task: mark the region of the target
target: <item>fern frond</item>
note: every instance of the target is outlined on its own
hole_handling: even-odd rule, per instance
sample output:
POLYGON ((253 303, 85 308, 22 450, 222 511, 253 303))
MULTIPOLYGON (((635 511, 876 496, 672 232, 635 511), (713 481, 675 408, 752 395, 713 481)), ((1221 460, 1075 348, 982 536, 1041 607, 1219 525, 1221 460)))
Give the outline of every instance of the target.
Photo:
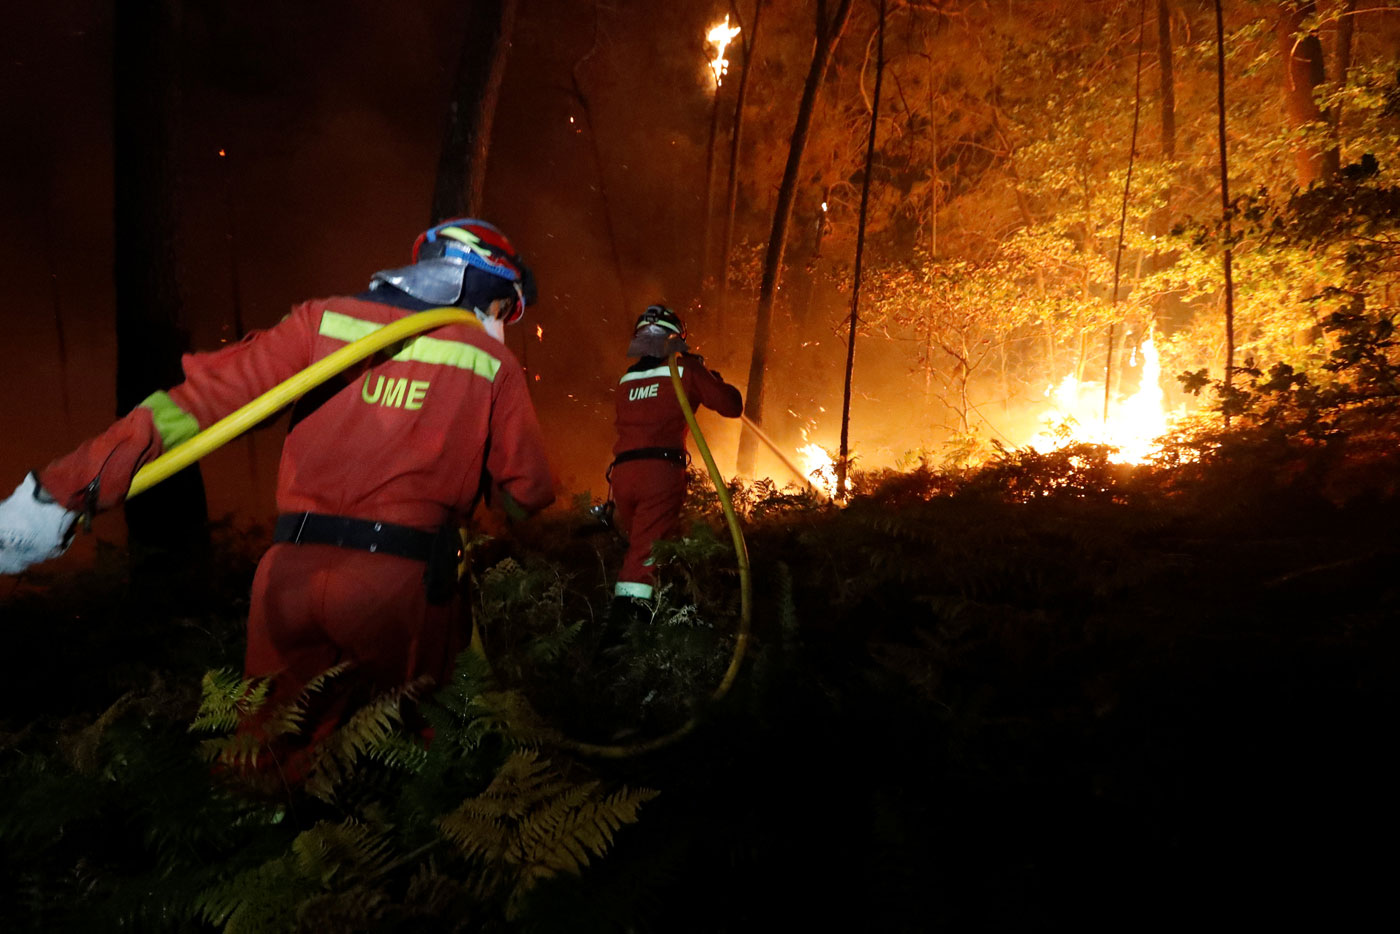
POLYGON ((322 672, 310 680, 301 690, 293 700, 274 709, 263 727, 263 731, 269 739, 300 735, 304 726, 306 714, 313 697, 323 691, 331 681, 348 671, 354 666, 350 663, 340 663, 322 672))
POLYGON ((316 880, 323 886, 328 886, 336 879, 361 879, 375 876, 393 857, 393 842, 389 835, 375 830, 352 818, 348 818, 340 823, 321 822, 296 837, 292 844, 299 873, 306 878, 316 880))
POLYGON ((203 920, 221 928, 225 934, 258 934, 286 931, 288 919, 294 915, 296 905, 304 898, 316 892, 316 887, 298 873, 295 857, 285 855, 239 874, 232 879, 203 892, 197 898, 197 908, 203 920))
POLYGON ((229 736, 207 739, 200 742, 198 749, 201 760, 230 767, 255 767, 266 745, 259 737, 249 733, 237 733, 229 736))
POLYGON ((401 737, 396 737, 397 731, 403 727, 403 704, 417 700, 432 685, 432 679, 424 676, 385 692, 353 713, 348 721, 337 729, 317 748, 305 782, 305 791, 324 801, 333 801, 337 786, 353 775, 362 756, 375 753, 382 762, 392 758, 390 750, 398 747, 401 737))
POLYGON ((188 728, 190 732, 216 733, 232 731, 243 720, 259 711, 265 702, 271 686, 270 680, 265 678, 243 679, 234 669, 224 668, 206 672, 201 683, 201 702, 195 718, 188 728))
POLYGON ((474 859, 514 880, 508 915, 519 907, 521 899, 536 882, 560 873, 578 874, 595 857, 602 856, 609 848, 618 829, 637 820, 640 805, 658 794, 651 789, 623 789, 601 796, 598 781, 573 782, 532 751, 512 752, 487 789, 438 820, 439 831, 467 858, 474 859))

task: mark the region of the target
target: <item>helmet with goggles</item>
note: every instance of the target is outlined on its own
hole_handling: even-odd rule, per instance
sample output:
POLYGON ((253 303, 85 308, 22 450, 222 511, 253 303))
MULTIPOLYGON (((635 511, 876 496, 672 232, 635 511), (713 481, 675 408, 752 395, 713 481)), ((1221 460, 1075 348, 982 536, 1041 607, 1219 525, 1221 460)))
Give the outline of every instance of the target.
POLYGON ((498 316, 507 324, 521 320, 525 306, 535 303, 537 296, 533 275, 500 229, 484 221, 470 218, 457 218, 438 224, 419 235, 412 248, 413 265, 376 272, 371 282, 388 284, 422 301, 437 305, 456 305, 484 311, 495 301, 505 299, 510 302, 507 313, 498 316))
POLYGON ((686 341, 687 331, 683 321, 676 313, 666 306, 658 303, 649 306, 636 320, 633 337, 628 349, 628 355, 633 357, 652 356, 658 357, 677 352, 688 352, 686 341))

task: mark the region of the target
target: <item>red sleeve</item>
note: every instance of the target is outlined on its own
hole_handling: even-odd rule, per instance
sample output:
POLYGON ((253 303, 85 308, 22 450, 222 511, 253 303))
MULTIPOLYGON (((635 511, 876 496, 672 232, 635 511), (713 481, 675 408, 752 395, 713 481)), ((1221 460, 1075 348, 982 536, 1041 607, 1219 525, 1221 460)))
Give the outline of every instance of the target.
POLYGON ((180 409, 194 416, 202 430, 313 363, 315 337, 319 324, 321 306, 304 303, 295 307, 290 315, 273 328, 248 334, 241 342, 215 352, 187 355, 182 359, 185 381, 168 392, 170 397, 180 409))
POLYGON ((140 405, 99 435, 83 443, 71 453, 52 462, 39 473, 39 484, 60 504, 72 511, 89 514, 110 508, 123 500, 138 469, 162 453, 162 443, 150 409, 140 405))
POLYGON ((527 389, 524 373, 519 366, 504 361, 494 385, 487 468, 493 486, 503 490, 520 507, 530 514, 545 508, 555 500, 555 481, 549 465, 541 429, 527 389))
POLYGON ((39 484, 66 508, 87 512, 104 510, 122 502, 137 471, 169 448, 220 419, 312 363, 314 334, 320 320, 309 304, 303 304, 274 328, 249 334, 242 342, 216 352, 186 355, 181 362, 186 380, 166 393, 156 393, 101 434, 83 443, 73 452, 50 463, 39 475, 39 484))
POLYGON ((726 417, 739 417, 743 410, 742 396, 737 388, 726 383, 718 373, 707 368, 702 357, 695 355, 682 355, 681 362, 684 367, 683 381, 687 394, 694 400, 726 417))

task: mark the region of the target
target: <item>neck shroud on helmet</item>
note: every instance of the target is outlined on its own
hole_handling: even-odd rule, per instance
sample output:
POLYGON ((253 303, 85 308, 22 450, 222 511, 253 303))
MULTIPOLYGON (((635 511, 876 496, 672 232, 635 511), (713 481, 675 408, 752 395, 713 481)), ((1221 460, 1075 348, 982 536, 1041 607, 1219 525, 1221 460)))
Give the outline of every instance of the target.
POLYGON ((634 332, 626 354, 630 357, 655 356, 660 357, 679 352, 684 353, 689 351, 686 341, 687 331, 683 321, 673 310, 660 302, 649 306, 638 318, 634 326, 634 332))
POLYGON ((420 234, 412 248, 412 265, 376 272, 371 280, 371 289, 382 283, 392 286, 422 301, 444 306, 455 305, 484 312, 498 299, 511 300, 507 312, 500 317, 507 323, 513 323, 522 317, 526 306, 536 301, 536 288, 532 274, 505 235, 492 224, 474 218, 456 218, 436 225, 420 234))

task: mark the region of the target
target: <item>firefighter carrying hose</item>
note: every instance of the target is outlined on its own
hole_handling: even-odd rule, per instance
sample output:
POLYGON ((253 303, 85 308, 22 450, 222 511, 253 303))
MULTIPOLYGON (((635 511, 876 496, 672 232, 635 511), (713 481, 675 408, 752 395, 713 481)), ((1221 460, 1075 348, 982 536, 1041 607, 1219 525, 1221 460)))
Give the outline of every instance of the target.
POLYGON ((617 528, 629 543, 615 587, 613 605, 603 643, 617 642, 640 608, 637 601, 650 601, 654 594, 652 544, 673 535, 678 531, 687 483, 686 441, 689 430, 670 379, 669 358, 680 352, 677 364, 685 393, 690 400, 732 418, 742 415, 743 401, 738 389, 726 383, 718 373, 707 368, 702 357, 689 352, 686 328, 678 315, 662 304, 650 305, 637 320, 626 356, 637 359, 622 376, 616 391, 616 405, 614 458, 608 472, 617 528))
MULTIPOLYGON (((295 405, 279 468, 275 542, 259 563, 253 584, 245 662, 247 677, 275 676, 272 701, 294 698, 309 680, 337 663, 350 662, 355 693, 383 690, 424 674, 443 682, 466 634, 456 598, 457 528, 483 499, 516 519, 542 509, 554 500, 554 481, 522 368, 503 342, 505 324, 517 322, 536 295, 532 275, 506 237, 488 222, 462 218, 439 224, 417 237, 409 266, 376 272, 364 293, 301 302, 282 322, 218 352, 188 355, 182 360, 185 382, 150 397, 100 435, 26 478, 0 506, 0 573, 13 574, 65 552, 79 520, 121 503, 138 469, 282 381, 345 345, 411 313, 447 305, 473 310, 482 326, 450 325, 391 347, 310 392, 295 405)), ((328 710, 316 731, 326 733, 342 711, 328 710)))

